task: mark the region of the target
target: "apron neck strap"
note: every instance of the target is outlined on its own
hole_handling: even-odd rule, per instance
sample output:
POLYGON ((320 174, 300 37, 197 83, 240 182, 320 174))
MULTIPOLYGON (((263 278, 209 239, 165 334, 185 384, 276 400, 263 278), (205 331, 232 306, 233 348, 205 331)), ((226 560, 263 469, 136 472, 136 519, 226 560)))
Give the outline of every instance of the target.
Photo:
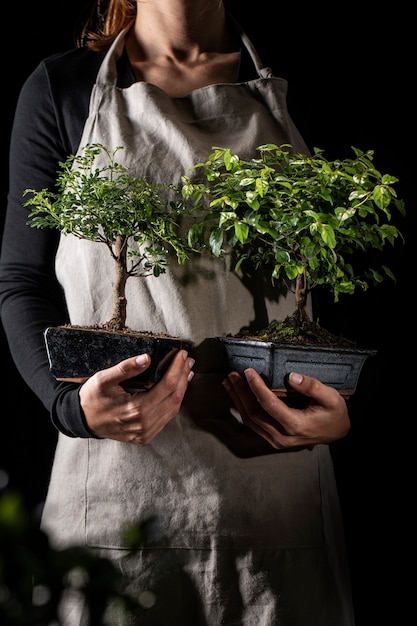
POLYGON ((258 74, 262 78, 267 78, 272 76, 272 72, 270 68, 264 66, 254 46, 249 38, 243 29, 234 17, 228 12, 228 17, 240 36, 242 43, 242 45, 246 48, 258 74))
MULTIPOLYGON (((117 61, 122 55, 124 48, 124 41, 127 33, 133 24, 133 19, 116 37, 106 54, 98 73, 96 84, 117 86, 117 61)), ((242 45, 246 48, 260 78, 267 78, 272 76, 271 69, 263 65, 257 52, 252 43, 238 22, 228 13, 229 18, 236 29, 242 41, 242 45)))

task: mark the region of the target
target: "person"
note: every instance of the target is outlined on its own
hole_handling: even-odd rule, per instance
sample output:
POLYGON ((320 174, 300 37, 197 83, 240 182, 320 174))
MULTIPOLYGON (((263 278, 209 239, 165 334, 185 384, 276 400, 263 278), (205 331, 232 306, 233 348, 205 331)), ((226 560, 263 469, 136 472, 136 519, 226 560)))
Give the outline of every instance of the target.
MULTIPOLYGON (((212 337, 239 330, 257 314, 251 291, 220 259, 197 257, 180 267, 172 262, 163 276, 134 282, 129 298, 128 325, 187 337, 194 342, 195 350, 178 352, 161 381, 144 392, 125 391, 122 383, 149 367, 149 355, 134 356, 85 380, 55 380, 50 372, 42 331, 46 326, 97 321, 95 303, 106 306, 103 286, 109 273, 105 260, 99 265, 76 237, 60 236, 55 230, 30 228, 23 198, 24 189, 54 188, 58 163, 90 143, 125 147, 120 158, 136 175, 177 182, 193 163, 206 159, 213 146, 226 146, 249 158, 261 143, 291 144, 295 151, 308 150, 288 111, 286 101, 287 82, 263 65, 252 43, 222 0, 93 0, 73 49, 44 59, 25 81, 17 103, 10 147, 10 186, 1 255, 1 316, 14 361, 25 380, 47 408, 59 433, 41 524, 57 548, 83 544, 118 564, 130 593, 154 598, 136 620, 142 625, 354 626, 353 605, 338 493, 328 443, 345 437, 351 426, 346 404, 337 391, 300 372, 291 373, 288 384, 310 401, 300 409, 276 396, 252 367, 243 375, 223 370, 208 346, 212 337), (122 531, 130 522, 152 520, 144 547, 129 551, 122 531)), ((71 596, 62 606, 62 624, 73 626, 88 623, 83 604, 71 596)), ((256 292, 271 317, 284 317, 291 309, 286 298, 271 302, 260 280, 256 292)), ((108 624, 119 623, 114 615, 108 624)))

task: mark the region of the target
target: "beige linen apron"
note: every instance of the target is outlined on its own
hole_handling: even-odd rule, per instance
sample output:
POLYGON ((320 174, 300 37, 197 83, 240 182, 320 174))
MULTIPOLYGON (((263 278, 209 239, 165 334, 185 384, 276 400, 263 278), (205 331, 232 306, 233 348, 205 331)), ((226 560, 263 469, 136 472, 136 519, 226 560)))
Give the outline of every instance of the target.
MULTIPOLYGON (((208 338, 237 330, 252 320, 259 305, 246 285, 219 260, 197 258, 181 268, 173 260, 165 276, 128 280, 128 324, 131 328, 161 331, 192 339, 196 346, 196 375, 189 387, 182 410, 148 447, 140 447, 109 440, 59 438, 42 524, 57 545, 85 544, 116 560, 128 578, 131 592, 153 591, 156 604, 137 619, 139 624, 190 626, 232 624, 251 626, 353 626, 349 586, 344 557, 340 515, 331 460, 327 445, 289 452, 276 452, 231 416, 228 398, 221 385, 223 374, 213 361, 204 357, 208 338), (128 554, 120 532, 128 524, 154 518, 148 545, 140 553, 128 554)), ((157 87, 140 81, 125 89, 117 88, 116 60, 123 52, 125 31, 118 37, 104 59, 91 96, 90 112, 79 147, 99 141, 111 149, 123 145, 119 158, 135 174, 159 181, 177 181, 196 161, 206 159, 213 146, 228 146, 243 155, 252 156, 256 146, 266 142, 291 143, 298 152, 307 150, 286 109, 286 81, 274 77, 263 67, 244 33, 241 38, 251 55, 260 78, 245 83, 213 85, 199 89, 185 97, 172 99, 157 87)), ((99 324, 110 317, 112 266, 105 247, 62 236, 56 262, 58 275, 66 294, 72 324, 99 324)), ((271 318, 284 316, 293 310, 292 297, 278 302, 265 296, 260 299, 271 318)), ((65 624, 82 624, 81 617, 68 617, 65 624)))

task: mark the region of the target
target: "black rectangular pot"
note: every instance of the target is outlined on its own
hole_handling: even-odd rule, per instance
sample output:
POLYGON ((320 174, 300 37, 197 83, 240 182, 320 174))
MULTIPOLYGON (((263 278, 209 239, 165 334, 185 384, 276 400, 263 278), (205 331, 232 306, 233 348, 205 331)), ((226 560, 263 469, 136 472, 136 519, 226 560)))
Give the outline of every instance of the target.
POLYGON ((133 379, 135 383, 152 384, 159 381, 175 354, 181 349, 190 350, 192 345, 190 341, 163 335, 154 335, 150 333, 105 331, 100 329, 88 329, 66 326, 49 327, 45 330, 44 335, 51 372, 55 378, 84 378, 92 376, 97 371, 108 368, 127 358, 146 353, 151 356, 151 363, 147 370, 133 379))

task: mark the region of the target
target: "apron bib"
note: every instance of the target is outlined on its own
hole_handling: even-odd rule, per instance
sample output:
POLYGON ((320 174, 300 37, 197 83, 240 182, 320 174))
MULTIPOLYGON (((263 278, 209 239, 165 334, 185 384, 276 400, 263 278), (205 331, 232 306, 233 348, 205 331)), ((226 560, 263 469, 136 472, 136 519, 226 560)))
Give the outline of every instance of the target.
MULTIPOLYGON (((286 80, 264 76, 270 71, 261 67, 255 52, 244 34, 241 39, 251 54, 260 78, 246 83, 213 85, 195 91, 183 98, 169 98, 159 87, 140 81, 124 89, 118 88, 116 62, 123 50, 125 33, 121 33, 103 61, 91 96, 90 111, 80 143, 80 149, 90 143, 102 143, 111 151, 121 145, 117 160, 128 167, 131 174, 147 178, 153 182, 172 182, 179 185, 181 175, 189 172, 194 163, 207 159, 214 146, 227 146, 243 156, 255 157, 255 147, 268 142, 291 143, 296 151, 306 152, 307 148, 290 118, 286 106, 286 80)), ((292 294, 277 301, 266 297, 269 284, 247 285, 227 265, 227 261, 203 255, 197 255, 184 265, 179 266, 173 255, 165 274, 159 277, 131 278, 127 281, 127 326, 135 330, 150 330, 190 339, 197 345, 209 337, 236 332, 253 321, 262 301, 261 310, 271 319, 284 317, 294 310, 294 299, 292 294)), ((93 242, 81 241, 72 236, 62 236, 57 256, 57 274, 65 292, 72 324, 102 324, 111 317, 113 264, 107 249, 93 242)))

